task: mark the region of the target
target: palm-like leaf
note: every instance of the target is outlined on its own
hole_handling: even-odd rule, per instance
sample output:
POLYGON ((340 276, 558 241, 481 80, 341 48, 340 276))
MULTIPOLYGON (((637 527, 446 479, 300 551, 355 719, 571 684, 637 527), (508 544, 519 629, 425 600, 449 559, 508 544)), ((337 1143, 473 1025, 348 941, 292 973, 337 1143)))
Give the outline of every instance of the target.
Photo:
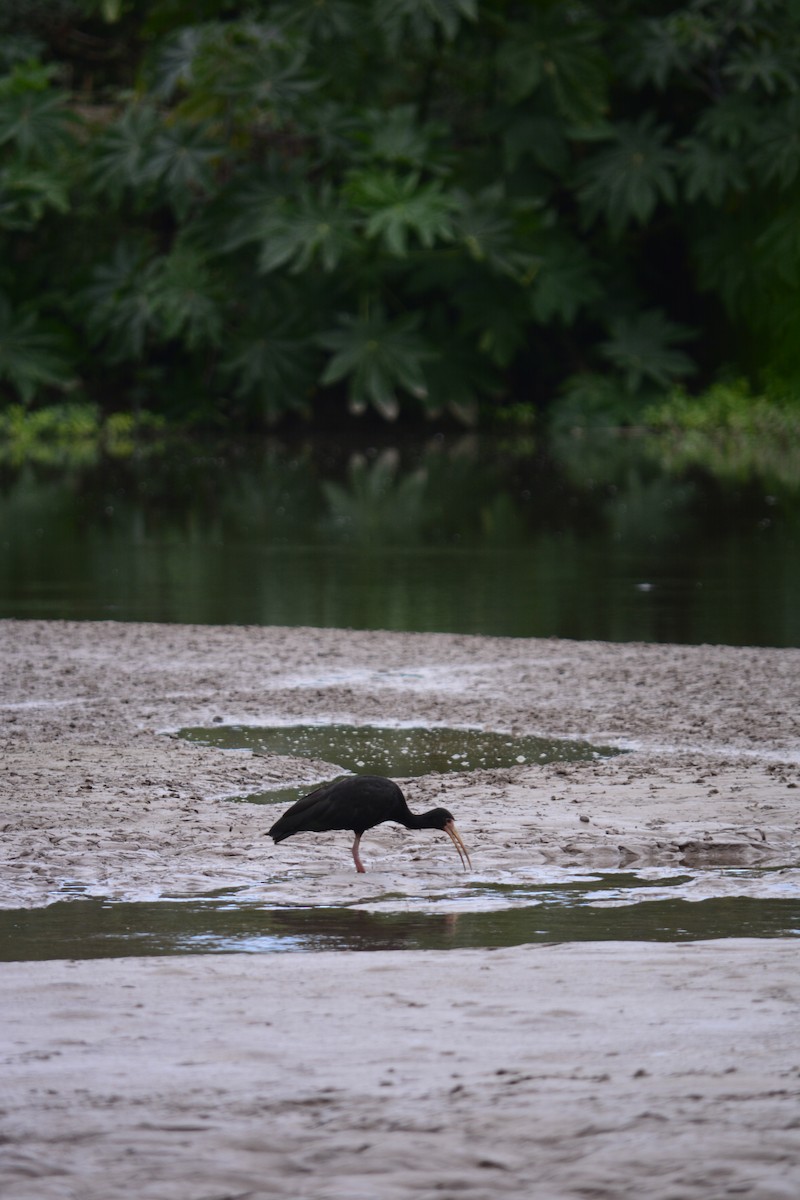
POLYGON ((281 125, 293 112, 299 101, 321 84, 305 68, 305 48, 293 45, 274 22, 241 21, 208 27, 197 48, 192 61, 189 93, 180 110, 191 116, 202 116, 229 110, 231 103, 236 112, 253 122, 272 126, 281 125))
POLYGON ((474 22, 478 16, 478 0, 376 0, 374 8, 374 20, 383 32, 388 46, 392 52, 396 51, 405 36, 409 35, 415 40, 425 45, 432 45, 438 31, 450 42, 455 39, 464 21, 474 22))
POLYGON ((202 45, 209 37, 213 37, 215 28, 204 25, 191 25, 178 30, 161 44, 152 62, 150 70, 154 93, 164 99, 169 99, 181 88, 187 89, 193 82, 195 59, 202 45))
POLYGON ((419 124, 415 105, 401 105, 388 109, 372 109, 365 114, 367 146, 366 158, 371 162, 375 159, 419 168, 428 161, 432 129, 430 125, 424 127, 419 124))
POLYGON ((156 260, 148 259, 144 248, 127 242, 121 242, 115 249, 111 261, 95 268, 92 281, 82 294, 88 317, 87 322, 90 333, 96 341, 105 341, 110 361, 125 361, 141 357, 148 337, 154 327, 159 269, 156 260))
POLYGON ((796 87, 796 66, 798 47, 796 42, 785 47, 779 46, 763 38, 754 44, 744 46, 730 58, 723 71, 741 93, 747 93, 758 87, 769 95, 775 95, 780 89, 796 87))
MULTIPOLYGON (((762 276, 759 291, 766 291, 766 286, 777 281, 782 281, 792 289, 796 289, 800 280, 800 225, 795 207, 791 204, 787 209, 776 215, 763 229, 755 241, 755 254, 751 266, 762 276)), ((771 306, 761 314, 760 319, 767 322, 774 320, 776 316, 780 319, 785 315, 771 306)), ((794 310, 797 306, 791 302, 781 307, 794 310)))
POLYGON ((613 146, 595 154, 587 163, 583 173, 579 196, 586 214, 591 219, 604 217, 613 236, 618 236, 632 220, 642 224, 650 218, 660 200, 674 202, 676 197, 675 170, 678 155, 667 144, 669 128, 656 124, 651 114, 646 114, 637 123, 621 122, 613 128, 613 146))
POLYGON ((631 23, 622 54, 622 65, 634 86, 640 88, 650 83, 663 91, 673 75, 688 72, 701 57, 714 47, 716 40, 715 23, 702 12, 688 13, 683 10, 666 17, 645 18, 631 23))
POLYGON ((682 146, 680 166, 684 178, 686 195, 690 203, 703 198, 718 206, 729 192, 742 192, 745 188, 745 176, 739 156, 729 150, 715 146, 704 140, 689 138, 682 146))
POLYGON ((568 325, 573 323, 578 312, 583 308, 596 302, 602 294, 594 263, 586 249, 576 241, 555 237, 549 237, 543 250, 540 268, 536 275, 531 292, 530 309, 535 318, 544 323, 557 319, 568 325))
POLYGON ((363 28, 363 12, 358 4, 351 0, 288 0, 275 6, 275 20, 282 26, 299 29, 307 39, 324 43, 336 40, 355 38, 363 28))
POLYGON ((761 123, 758 139, 750 158, 751 164, 760 177, 785 189, 789 188, 795 181, 800 173, 800 97, 793 96, 771 110, 770 115, 761 123))
POLYGON ((239 399, 256 401, 267 420, 277 420, 282 414, 294 410, 305 411, 313 379, 313 355, 307 339, 297 335, 286 320, 266 318, 235 336, 221 367, 222 373, 232 380, 234 393, 239 399))
POLYGON ((608 71, 606 60, 597 45, 598 29, 593 21, 586 19, 573 23, 569 6, 554 5, 539 7, 528 15, 523 23, 509 26, 507 35, 498 49, 498 70, 509 102, 516 105, 541 88, 547 89, 561 114, 569 120, 590 122, 598 118, 605 106, 608 71))
POLYGON ((220 344, 222 330, 222 319, 217 288, 203 255, 192 247, 178 244, 160 264, 153 276, 152 298, 154 323, 160 323, 162 335, 168 339, 178 338, 191 350, 220 344))
POLYGON ((398 257, 404 257, 408 252, 409 237, 413 235, 428 249, 437 241, 450 241, 454 236, 453 215, 457 206, 456 198, 446 193, 439 182, 421 183, 418 171, 403 175, 388 171, 362 171, 352 173, 347 184, 346 193, 351 202, 364 213, 367 219, 365 230, 368 238, 381 240, 388 252, 398 257))
POLYGON ((46 162, 58 154, 66 145, 74 143, 74 130, 78 120, 65 106, 65 98, 58 92, 25 90, 0 96, 0 145, 12 143, 23 161, 46 162))
POLYGON ((719 98, 699 116, 696 127, 697 136, 701 140, 707 140, 717 148, 737 149, 748 143, 760 125, 761 115, 758 108, 749 97, 732 94, 719 98))
POLYGON ((12 162, 8 167, 0 171, 0 227, 12 230, 32 230, 48 212, 68 213, 70 206, 67 183, 63 175, 41 168, 36 168, 21 162, 12 162))
POLYGON ((332 272, 340 261, 356 244, 353 217, 337 197, 330 186, 324 185, 317 194, 304 187, 295 203, 283 196, 275 199, 259 213, 251 225, 248 239, 259 244, 259 270, 268 272, 287 265, 292 273, 304 272, 314 261, 319 261, 325 271, 332 272))
POLYGON ((213 164, 220 154, 220 148, 210 143, 205 127, 181 122, 161 128, 156 135, 146 163, 147 175, 164 189, 174 210, 180 215, 185 215, 193 201, 211 190, 213 186, 213 164))
POLYGON ((503 131, 503 142, 504 158, 509 171, 515 171, 521 161, 530 158, 545 170, 559 176, 566 171, 569 161, 569 149, 562 122, 552 117, 536 115, 516 116, 513 121, 505 123, 503 131))
POLYGON ((145 186, 152 177, 150 158, 152 147, 158 126, 158 119, 154 109, 148 105, 135 105, 126 109, 117 122, 107 128, 95 141, 92 147, 91 183, 94 190, 119 201, 126 189, 136 190, 145 186))
POLYGON ((411 317, 388 321, 379 310, 373 316, 365 318, 346 315, 340 318, 340 328, 326 332, 317 338, 319 344, 333 353, 321 377, 320 383, 327 386, 348 379, 350 408, 353 412, 362 413, 372 404, 386 419, 394 419, 399 412, 398 390, 403 389, 419 399, 425 397, 427 391, 423 365, 430 353, 416 332, 418 319, 411 317))
POLYGON ((33 313, 18 314, 13 311, 6 297, 0 294, 0 379, 8 384, 20 397, 25 404, 29 403, 42 386, 56 386, 65 384, 68 371, 68 365, 58 339, 40 328, 33 313))
POLYGON ((692 360, 682 351, 675 348, 675 344, 689 339, 693 335, 687 328, 669 320, 662 312, 655 310, 645 312, 633 318, 618 318, 610 323, 611 337, 599 347, 605 358, 621 371, 628 391, 635 393, 645 381, 665 387, 694 371, 692 360))
POLYGON ((474 262, 484 263, 496 273, 507 276, 524 285, 530 284, 538 269, 540 260, 526 237, 522 237, 515 228, 513 216, 500 187, 491 187, 476 195, 458 193, 459 208, 455 229, 458 239, 474 262))

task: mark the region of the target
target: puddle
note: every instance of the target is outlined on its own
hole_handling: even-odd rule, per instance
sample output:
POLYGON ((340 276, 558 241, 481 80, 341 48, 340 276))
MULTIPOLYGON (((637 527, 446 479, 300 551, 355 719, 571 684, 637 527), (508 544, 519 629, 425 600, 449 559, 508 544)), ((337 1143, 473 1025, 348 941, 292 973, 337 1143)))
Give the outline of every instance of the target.
POLYGON ((398 898, 383 894, 350 906, 272 905, 252 896, 254 889, 232 889, 209 895, 141 902, 113 902, 97 898, 61 901, 42 909, 0 912, 0 961, 246 952, 261 953, 348 950, 495 948, 531 943, 610 940, 685 941, 740 937, 800 937, 800 896, 760 898, 738 895, 692 901, 673 894, 692 881, 692 875, 641 878, 634 873, 601 873, 541 885, 469 884, 439 899, 450 903, 445 912, 435 897, 428 897, 426 911, 395 911, 398 898), (671 888, 671 896, 635 902, 638 889, 671 888), (375 911, 394 902, 394 911, 375 911))
POLYGON ((196 743, 227 749, 245 749, 257 754, 272 754, 321 760, 338 765, 343 771, 401 777, 489 768, 511 767, 528 763, 584 760, 615 755, 622 751, 608 747, 597 747, 583 741, 512 735, 482 730, 424 726, 397 727, 332 723, 266 726, 224 725, 180 729, 177 736, 196 743))

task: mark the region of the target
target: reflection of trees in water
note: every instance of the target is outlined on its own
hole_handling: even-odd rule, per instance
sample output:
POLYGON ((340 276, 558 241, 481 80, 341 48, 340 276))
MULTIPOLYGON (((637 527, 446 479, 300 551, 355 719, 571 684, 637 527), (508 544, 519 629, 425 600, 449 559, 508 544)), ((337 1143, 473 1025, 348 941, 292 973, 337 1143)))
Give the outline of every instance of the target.
POLYGON ((674 471, 654 453, 652 439, 565 434, 540 451, 525 444, 468 437, 381 448, 309 441, 293 446, 272 441, 261 450, 191 445, 145 459, 105 459, 64 469, 32 464, 0 475, 0 598, 7 614, 356 626, 523 635, 798 644, 800 616, 790 599, 800 585, 797 549, 800 492, 724 483, 699 470, 674 471), (644 601, 638 583, 654 585, 644 601))
POLYGON ((603 908, 563 898, 555 902, 477 912, 375 913, 352 908, 304 907, 262 910, 252 905, 237 906, 232 895, 224 901, 157 902, 108 904, 95 900, 80 900, 40 909, 0 912, 0 957, 7 961, 75 957, 85 958, 192 953, 309 951, 326 949, 367 950, 494 948, 541 942, 608 940, 674 941, 747 936, 761 937, 786 936, 800 928, 800 901, 728 897, 701 901, 665 900, 603 908))

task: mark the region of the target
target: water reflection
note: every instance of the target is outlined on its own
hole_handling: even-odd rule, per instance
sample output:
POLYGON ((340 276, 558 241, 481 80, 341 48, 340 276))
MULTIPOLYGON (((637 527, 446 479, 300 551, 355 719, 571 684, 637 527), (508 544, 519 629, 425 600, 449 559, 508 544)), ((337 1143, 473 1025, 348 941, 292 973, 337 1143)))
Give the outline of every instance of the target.
POLYGON ((675 468, 659 463, 648 443, 598 437, 563 441, 554 451, 493 440, 434 438, 423 444, 340 446, 333 442, 268 443, 259 448, 186 446, 148 459, 102 460, 68 468, 34 464, 0 469, 0 615, 357 627, 630 640, 800 645, 800 488, 778 478, 720 482, 695 467, 675 468))
POLYGON ((235 952, 259 953, 328 950, 436 950, 497 947, 546 942, 614 940, 686 941, 736 937, 800 936, 800 900, 760 899, 738 896, 691 902, 674 898, 608 908, 579 903, 587 888, 578 886, 563 895, 543 895, 539 903, 479 911, 372 912, 350 907, 266 907, 236 902, 234 897, 141 903, 111 903, 101 900, 77 900, 57 903, 43 909, 0 912, 0 959, 4 961, 235 952))
POLYGON ((533 762, 580 761, 619 754, 620 750, 594 746, 584 741, 513 735, 478 729, 458 729, 439 726, 398 726, 360 725, 326 722, 324 723, 268 726, 220 725, 179 729, 178 736, 192 742, 225 749, 247 749, 256 754, 285 755, 333 763, 348 772, 404 777, 427 774, 513 766, 533 762))

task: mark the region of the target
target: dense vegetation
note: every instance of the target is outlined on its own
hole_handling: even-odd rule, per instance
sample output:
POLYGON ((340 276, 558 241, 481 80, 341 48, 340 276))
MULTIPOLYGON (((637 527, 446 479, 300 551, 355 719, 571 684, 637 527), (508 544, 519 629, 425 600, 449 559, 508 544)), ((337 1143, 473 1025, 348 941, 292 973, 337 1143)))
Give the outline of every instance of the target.
MULTIPOLYGON (((256 424, 310 411, 320 421, 345 411, 420 414, 518 414, 557 402, 566 421, 597 411, 607 420, 636 421, 655 398, 682 381, 694 391, 737 376, 794 395, 800 364, 800 5, 772 0, 693 0, 676 6, 651 0, 252 0, 4 0, 0 16, 0 404, 87 398, 103 411, 148 409, 172 420, 256 424)), ((747 407, 749 388, 729 383, 727 395, 747 407)))

